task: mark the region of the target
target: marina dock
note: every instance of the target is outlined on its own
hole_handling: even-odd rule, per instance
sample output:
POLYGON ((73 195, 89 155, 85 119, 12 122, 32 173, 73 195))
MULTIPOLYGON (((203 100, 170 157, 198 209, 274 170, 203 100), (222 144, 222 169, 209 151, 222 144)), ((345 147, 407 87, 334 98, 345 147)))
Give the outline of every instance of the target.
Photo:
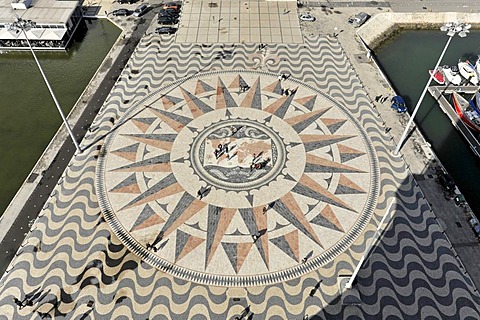
POLYGON ((459 93, 473 94, 477 91, 477 87, 469 86, 457 86, 453 87, 449 86, 430 86, 428 90, 431 95, 438 103, 443 111, 450 119, 453 125, 464 137, 470 146, 471 149, 477 157, 480 157, 480 146, 479 137, 466 126, 458 117, 455 111, 454 107, 446 97, 448 95, 455 91, 459 93))

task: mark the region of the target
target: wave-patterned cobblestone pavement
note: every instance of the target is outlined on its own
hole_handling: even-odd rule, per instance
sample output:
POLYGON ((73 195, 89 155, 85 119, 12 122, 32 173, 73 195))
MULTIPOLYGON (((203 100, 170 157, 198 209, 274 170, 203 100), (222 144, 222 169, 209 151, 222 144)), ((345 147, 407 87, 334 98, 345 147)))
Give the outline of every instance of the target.
POLYGON ((480 319, 480 300, 474 286, 457 259, 429 207, 401 159, 391 156, 392 145, 356 74, 338 43, 326 38, 306 38, 302 45, 270 45, 260 50, 257 44, 223 44, 203 45, 174 43, 172 38, 149 35, 142 40, 82 144, 86 150, 74 158, 47 202, 0 284, 0 319, 35 319, 42 315, 53 318, 88 319, 233 319, 241 314, 250 319, 301 319, 306 315, 329 319, 480 319), (97 161, 103 154, 102 146, 106 136, 122 124, 116 121, 130 108, 153 91, 179 80, 202 72, 232 69, 266 71, 277 74, 285 73, 327 94, 348 109, 367 133, 375 149, 380 177, 379 193, 372 219, 349 248, 327 264, 300 277, 263 286, 239 288, 209 286, 175 278, 152 267, 124 247, 121 241, 111 232, 100 211, 95 189, 97 161), (357 305, 345 305, 339 290, 339 277, 351 274, 390 204, 393 217, 382 239, 359 274, 356 288, 362 302, 357 305), (32 305, 20 309, 13 300, 32 300, 32 305))

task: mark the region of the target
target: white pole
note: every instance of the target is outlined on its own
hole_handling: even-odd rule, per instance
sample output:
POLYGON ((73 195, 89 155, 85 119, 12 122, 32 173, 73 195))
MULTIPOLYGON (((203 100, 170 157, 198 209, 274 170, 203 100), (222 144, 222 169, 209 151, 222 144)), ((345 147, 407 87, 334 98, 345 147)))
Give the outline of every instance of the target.
POLYGON ((23 25, 21 25, 22 22, 19 23, 21 29, 24 34, 30 50, 39 69, 44 81, 59 112, 63 122, 64 123, 71 138, 76 148, 77 152, 81 153, 82 151, 75 137, 69 124, 68 123, 66 118, 56 98, 52 89, 42 68, 31 45, 26 33, 23 25))
POLYGON ((386 218, 390 216, 390 211, 395 199, 390 202, 390 204, 387 209, 386 213, 379 224, 375 233, 369 246, 360 260, 357 265, 352 275, 346 285, 345 284, 345 289, 351 289, 353 285, 353 283, 359 271, 374 245, 375 243, 379 241, 381 233, 380 229, 381 229, 386 219, 386 218))
POLYGON ((437 62, 435 66, 434 71, 430 76, 424 89, 411 116, 400 139, 394 152, 396 156, 400 150, 408 132, 408 131, 421 104, 433 78, 436 70, 437 70, 449 45, 451 40, 452 40, 454 34, 450 35, 449 34, 449 38, 437 62))

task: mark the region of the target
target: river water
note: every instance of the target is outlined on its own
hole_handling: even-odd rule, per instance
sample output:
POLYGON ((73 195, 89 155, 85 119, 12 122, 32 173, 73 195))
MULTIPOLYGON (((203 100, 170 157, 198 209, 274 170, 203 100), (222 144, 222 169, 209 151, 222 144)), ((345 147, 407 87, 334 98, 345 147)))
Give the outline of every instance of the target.
MULTIPOLYGON (((30 52, 0 53, 0 215, 4 211, 58 129, 61 123, 61 118, 51 98, 30 52)), ((74 41, 66 52, 38 52, 37 55, 57 98, 65 113, 68 114, 96 71, 106 55, 120 34, 120 29, 107 20, 86 20, 78 29, 74 41)))
MULTIPOLYGON (((432 69, 440 55, 448 38, 444 32, 436 31, 408 31, 403 32, 380 48, 376 50, 377 59, 397 92, 406 98, 410 113, 416 104, 428 79, 428 69, 432 69)), ((455 129, 448 118, 428 92, 416 116, 415 121, 420 128, 426 139, 432 146, 438 157, 456 183, 460 190, 465 196, 473 211, 480 215, 480 198, 477 193, 477 188, 480 184, 480 162, 463 138, 455 129)), ((455 65, 460 58, 464 60, 469 59, 474 62, 480 52, 480 31, 473 31, 465 38, 454 37, 443 59, 441 64, 455 65)))

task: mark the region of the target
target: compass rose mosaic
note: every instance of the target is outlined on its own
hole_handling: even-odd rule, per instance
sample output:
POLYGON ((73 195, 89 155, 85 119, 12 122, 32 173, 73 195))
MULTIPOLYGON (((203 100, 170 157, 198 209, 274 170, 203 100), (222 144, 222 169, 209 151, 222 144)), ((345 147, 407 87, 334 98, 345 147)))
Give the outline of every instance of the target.
POLYGON ((128 248, 149 263, 178 277, 202 283, 233 286, 240 286, 272 283, 299 276, 331 260, 347 249, 369 221, 378 196, 378 170, 372 146, 361 126, 346 109, 324 94, 296 80, 280 80, 274 75, 251 71, 233 71, 208 73, 177 82, 152 94, 127 112, 107 139, 98 166, 97 191, 103 214, 114 232, 128 248))

